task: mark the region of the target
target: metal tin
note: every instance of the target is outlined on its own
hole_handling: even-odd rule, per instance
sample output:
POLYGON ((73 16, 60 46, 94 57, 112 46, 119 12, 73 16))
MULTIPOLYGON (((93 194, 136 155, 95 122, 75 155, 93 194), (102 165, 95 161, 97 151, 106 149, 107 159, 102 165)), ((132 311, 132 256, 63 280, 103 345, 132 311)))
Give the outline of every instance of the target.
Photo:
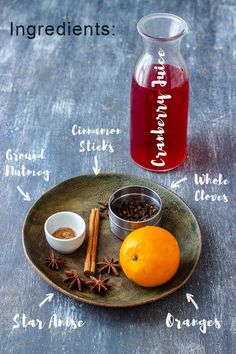
POLYGON ((160 196, 154 191, 144 186, 135 185, 131 185, 119 189, 112 194, 109 200, 108 206, 109 210, 109 218, 111 231, 120 239, 124 240, 127 235, 132 231, 139 228, 146 226, 152 226, 160 224, 162 213, 162 202, 160 196), (137 222, 125 220, 119 217, 113 212, 113 208, 115 204, 130 200, 137 200, 150 202, 155 205, 158 209, 158 213, 151 217, 151 218, 144 221, 137 221, 137 222))

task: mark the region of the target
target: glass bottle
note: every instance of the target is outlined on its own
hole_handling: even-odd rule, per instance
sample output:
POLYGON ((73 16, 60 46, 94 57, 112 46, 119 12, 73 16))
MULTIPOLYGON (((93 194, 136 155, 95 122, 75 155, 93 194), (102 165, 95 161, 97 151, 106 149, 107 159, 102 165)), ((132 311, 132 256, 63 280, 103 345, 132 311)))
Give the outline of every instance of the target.
POLYGON ((184 162, 186 155, 188 110, 189 102, 189 82, 187 70, 184 60, 180 52, 180 44, 183 37, 186 33, 188 29, 186 22, 179 17, 171 14, 162 13, 148 15, 142 18, 137 24, 137 28, 144 41, 145 50, 137 62, 132 79, 131 96, 131 119, 130 134, 131 156, 134 161, 142 167, 151 171, 160 172, 168 171, 177 167, 184 162))

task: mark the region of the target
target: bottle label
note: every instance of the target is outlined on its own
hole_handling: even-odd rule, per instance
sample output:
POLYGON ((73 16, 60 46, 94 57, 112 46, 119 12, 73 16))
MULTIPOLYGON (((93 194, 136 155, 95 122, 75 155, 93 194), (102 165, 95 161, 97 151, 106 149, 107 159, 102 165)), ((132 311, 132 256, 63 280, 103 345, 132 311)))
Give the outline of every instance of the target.
MULTIPOLYGON (((161 167, 165 166, 166 162, 165 161, 165 157, 167 156, 167 152, 165 150, 165 121, 167 118, 167 101, 172 98, 170 94, 163 94, 159 91, 157 98, 156 118, 157 124, 156 128, 149 132, 156 135, 156 141, 157 153, 155 159, 152 159, 151 162, 152 166, 161 167)), ((163 49, 159 48, 158 53, 158 65, 153 67, 157 72, 156 80, 152 80, 151 85, 153 88, 157 86, 161 88, 165 87, 167 83, 166 79, 165 62, 165 53, 163 49)))

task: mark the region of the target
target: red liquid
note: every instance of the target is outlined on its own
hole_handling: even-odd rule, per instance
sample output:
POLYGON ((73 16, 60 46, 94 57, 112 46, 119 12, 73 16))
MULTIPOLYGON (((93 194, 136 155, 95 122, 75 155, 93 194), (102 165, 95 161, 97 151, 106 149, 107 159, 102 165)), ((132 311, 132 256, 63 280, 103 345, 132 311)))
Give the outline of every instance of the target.
POLYGON ((140 77, 142 74, 142 86, 137 82, 140 82, 139 77, 132 79, 131 98, 131 129, 130 133, 131 139, 131 156, 134 161, 141 166, 149 170, 156 171, 166 171, 174 168, 178 166, 185 160, 186 154, 189 90, 189 82, 187 74, 183 69, 167 64, 166 63, 165 68, 166 77, 165 75, 166 86, 162 87, 158 84, 151 88, 151 82, 157 79, 157 70, 154 69, 154 65, 150 66, 150 69, 146 76, 140 71, 140 77), (160 100, 161 95, 171 95, 171 98, 162 99, 166 108, 164 110, 160 100), (156 117, 161 113, 166 114, 166 117, 156 117), (158 133, 150 133, 150 131, 158 131, 158 133))

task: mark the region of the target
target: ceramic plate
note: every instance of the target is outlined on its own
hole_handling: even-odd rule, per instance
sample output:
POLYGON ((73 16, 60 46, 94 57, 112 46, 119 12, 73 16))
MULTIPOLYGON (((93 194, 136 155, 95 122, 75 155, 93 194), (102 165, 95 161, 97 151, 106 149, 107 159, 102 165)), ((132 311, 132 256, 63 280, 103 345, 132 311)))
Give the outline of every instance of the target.
MULTIPOLYGON (((155 301, 172 293, 178 289, 189 279, 195 268, 199 259, 201 251, 201 239, 200 230, 195 217, 188 207, 177 195, 160 185, 141 178, 118 174, 99 174, 98 176, 92 175, 83 175, 64 181, 43 195, 31 208, 25 220, 23 228, 23 244, 25 255, 37 273, 49 284, 66 295, 80 301, 100 306, 113 307, 130 307, 155 301), (161 196, 163 203, 163 210, 162 227, 173 233, 178 241, 181 252, 181 260, 177 274, 165 285, 153 288, 143 288, 131 282, 121 273, 120 277, 109 276, 112 289, 103 296, 95 294, 89 290, 82 291, 70 290, 63 281, 66 269, 75 268, 82 276, 86 249, 87 236, 83 246, 72 254, 63 256, 67 263, 67 267, 57 271, 49 269, 45 264, 45 259, 50 253, 50 249, 44 234, 44 223, 51 214, 61 211, 72 211, 80 214, 88 224, 90 209, 98 206, 99 201, 106 202, 115 190, 124 186, 134 184, 143 185, 156 191, 161 196)), ((114 257, 117 261, 122 241, 114 236, 110 231, 108 218, 101 220, 100 228, 97 260, 101 261, 103 256, 114 257)))

